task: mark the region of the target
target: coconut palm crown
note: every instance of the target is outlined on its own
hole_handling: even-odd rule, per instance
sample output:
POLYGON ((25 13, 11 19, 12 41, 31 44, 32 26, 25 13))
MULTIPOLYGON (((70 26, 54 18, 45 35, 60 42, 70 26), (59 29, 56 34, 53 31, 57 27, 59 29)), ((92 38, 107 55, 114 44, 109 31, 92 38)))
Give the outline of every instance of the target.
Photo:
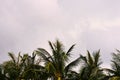
POLYGON ((72 67, 77 66, 80 61, 80 57, 79 57, 72 62, 68 64, 69 59, 71 55, 71 51, 72 51, 75 45, 73 45, 69 48, 67 52, 64 50, 64 47, 62 43, 58 40, 57 39, 55 43, 53 43, 49 41, 49 45, 52 51, 52 53, 50 53, 44 49, 42 48, 38 48, 36 51, 39 56, 40 54, 40 57, 42 57, 45 63, 45 66, 50 75, 50 78, 53 80, 65 80, 67 78, 67 74, 71 71, 72 71, 72 67))
POLYGON ((80 80, 104 80, 102 79, 106 76, 103 74, 101 67, 100 69, 100 65, 103 63, 100 61, 100 50, 98 51, 93 53, 93 54, 92 56, 88 50, 87 52, 87 56, 85 56, 81 55, 82 62, 83 64, 81 68, 80 67, 80 71, 79 76, 80 80))

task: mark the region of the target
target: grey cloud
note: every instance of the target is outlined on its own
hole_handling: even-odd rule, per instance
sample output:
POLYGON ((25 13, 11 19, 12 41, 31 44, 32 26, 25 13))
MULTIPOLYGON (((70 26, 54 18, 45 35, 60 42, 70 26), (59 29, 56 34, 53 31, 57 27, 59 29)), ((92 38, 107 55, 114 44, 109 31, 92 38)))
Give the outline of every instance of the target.
POLYGON ((0 42, 0 46, 1 50, 0 53, 1 57, 0 60, 3 61, 6 59, 7 59, 7 52, 12 51, 16 53, 20 52, 18 51, 27 52, 31 52, 38 47, 47 47, 47 41, 57 37, 61 37, 63 36, 62 33, 66 32, 64 31, 60 31, 65 29, 63 29, 59 26, 67 26, 63 24, 61 24, 67 22, 63 19, 62 15, 64 16, 61 12, 57 4, 58 3, 54 1, 56 0, 50 0, 52 1, 46 0, 36 0, 34 3, 32 0, 30 1, 23 1, 25 0, 17 1, 13 0, 11 1, 7 0, 5 1, 1 1, 0 14, 0 38, 1 38, 0 42))
MULTIPOLYGON (((120 38, 119 37, 120 33, 119 32, 119 28, 120 24, 119 23, 120 17, 119 13, 120 13, 119 7, 119 3, 120 1, 116 0, 117 1, 107 0, 90 0, 92 1, 86 0, 83 1, 81 0, 33 0, 35 1, 29 0, 18 0, 20 1, 12 0, 3 0, 5 1, 0 1, 0 49, 0 60, 3 61, 7 59, 7 52, 12 51, 16 53, 20 52, 18 51, 25 52, 31 52, 37 48, 37 47, 41 47, 49 49, 47 41, 50 40, 54 41, 54 39, 59 38, 66 45, 68 45, 76 43, 75 56, 75 57, 79 55, 80 51, 85 52, 86 50, 87 49, 92 51, 100 49, 102 50, 102 57, 104 61, 107 61, 110 59, 110 53, 115 50, 113 49, 116 48, 120 48, 119 43, 120 38), (107 25, 110 23, 112 25, 107 25), (105 58, 107 57, 108 59, 105 58)), ((105 65, 109 65, 105 62, 104 66, 105 65)))
POLYGON ((73 0, 75 1, 71 0, 66 0, 61 2, 62 6, 62 7, 66 9, 66 13, 67 11, 69 15, 70 14, 74 17, 76 18, 74 19, 79 18, 90 18, 94 17, 106 19, 113 19, 119 17, 120 17, 119 13, 120 13, 119 5, 120 1, 118 0, 114 1, 114 2, 111 0, 89 0, 91 1, 87 0, 83 0, 85 1, 79 0, 73 0))

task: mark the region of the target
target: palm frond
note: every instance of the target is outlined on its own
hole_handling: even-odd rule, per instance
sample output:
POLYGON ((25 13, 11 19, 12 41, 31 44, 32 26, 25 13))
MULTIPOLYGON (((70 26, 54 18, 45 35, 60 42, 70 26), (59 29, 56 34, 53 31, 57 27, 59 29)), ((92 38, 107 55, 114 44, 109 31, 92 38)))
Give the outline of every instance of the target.
POLYGON ((41 48, 37 48, 39 49, 36 51, 38 55, 43 55, 41 56, 45 58, 44 59, 48 61, 52 60, 54 62, 53 58, 52 57, 49 52, 48 53, 45 49, 41 48))
POLYGON ((69 49, 66 54, 68 56, 70 56, 71 51, 74 49, 75 45, 76 44, 72 45, 69 49))
POLYGON ((16 63, 16 59, 14 54, 9 52, 8 54, 11 58, 14 63, 16 63))
POLYGON ((56 68, 51 62, 47 62, 45 67, 49 73, 53 73, 56 72, 56 68))
POLYGON ((55 41, 54 46, 58 52, 60 51, 64 51, 64 47, 62 43, 58 40, 56 40, 56 43, 55 41))
POLYGON ((42 53, 48 56, 49 57, 51 57, 50 53, 46 51, 46 50, 42 48, 38 48, 37 50, 41 53, 42 53))
POLYGON ((87 61, 87 60, 86 56, 80 55, 81 60, 84 61, 85 64, 89 63, 87 61))
POLYGON ((32 59, 32 64, 36 63, 35 62, 36 54, 34 51, 32 54, 31 61, 32 59))
POLYGON ((93 63, 93 59, 89 51, 87 51, 87 57, 89 65, 92 65, 93 63))
POLYGON ((85 71, 86 67, 81 67, 81 69, 79 71, 79 76, 81 79, 84 75, 86 70, 85 71))
POLYGON ((98 52, 93 53, 94 62, 95 66, 101 65, 103 63, 101 62, 100 61, 100 50, 96 51, 98 52))
POLYGON ((114 53, 113 52, 112 57, 116 62, 120 62, 120 53, 114 53))
POLYGON ((18 54, 17 61, 17 66, 19 64, 20 60, 20 51, 18 54))
POLYGON ((79 65, 79 63, 81 59, 81 57, 78 57, 77 59, 68 64, 65 68, 65 70, 66 72, 72 68, 78 65, 79 65))
POLYGON ((117 52, 120 53, 120 50, 116 49, 117 52))
POLYGON ((37 56, 38 55, 42 58, 43 58, 44 61, 48 61, 49 62, 50 61, 48 57, 43 53, 39 51, 36 51, 37 56))
POLYGON ((49 45, 52 50, 53 53, 55 53, 55 50, 51 42, 49 41, 48 40, 49 45))

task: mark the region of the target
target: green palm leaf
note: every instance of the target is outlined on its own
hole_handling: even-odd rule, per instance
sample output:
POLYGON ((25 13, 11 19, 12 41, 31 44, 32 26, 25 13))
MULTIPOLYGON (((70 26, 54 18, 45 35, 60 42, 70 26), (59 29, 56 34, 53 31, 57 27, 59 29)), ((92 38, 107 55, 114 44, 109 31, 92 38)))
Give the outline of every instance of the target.
POLYGON ((68 72, 68 70, 72 70, 70 69, 76 66, 80 64, 79 63, 81 59, 81 57, 78 57, 77 59, 68 64, 65 68, 65 72, 68 72))
POLYGON ((66 53, 67 56, 70 56, 71 51, 74 49, 75 45, 76 44, 72 45, 66 53))

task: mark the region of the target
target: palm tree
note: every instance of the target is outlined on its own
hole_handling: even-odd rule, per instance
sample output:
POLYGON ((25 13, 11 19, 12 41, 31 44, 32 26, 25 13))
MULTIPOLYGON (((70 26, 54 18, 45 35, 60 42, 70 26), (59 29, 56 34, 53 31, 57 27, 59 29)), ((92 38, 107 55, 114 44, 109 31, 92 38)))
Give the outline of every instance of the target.
POLYGON ((113 53, 112 56, 112 62, 111 60, 112 64, 111 67, 112 65, 112 69, 107 69, 105 70, 109 73, 108 77, 109 75, 110 80, 118 80, 116 79, 120 78, 120 51, 119 50, 115 50, 117 51, 117 53, 113 53))
POLYGON ((92 54, 94 55, 92 56, 88 50, 87 52, 87 56, 85 56, 81 55, 82 63, 83 61, 83 67, 82 65, 80 69, 79 76, 80 80, 104 80, 102 79, 106 76, 103 74, 101 67, 100 69, 100 66, 102 62, 100 60, 100 50, 98 51, 92 54))
POLYGON ((7 77, 11 80, 15 80, 19 79, 19 76, 21 71, 21 67, 19 65, 19 55, 17 59, 13 53, 8 53, 11 58, 11 60, 7 61, 2 64, 2 66, 4 70, 4 75, 5 73, 7 77))
POLYGON ((117 53, 113 53, 112 57, 113 56, 112 64, 113 74, 115 76, 120 76, 120 51, 118 50, 117 49, 117 53))
POLYGON ((25 79, 27 80, 31 79, 34 80, 38 80, 42 79, 47 80, 47 76, 48 74, 46 72, 44 67, 39 64, 41 61, 38 59, 36 59, 36 55, 33 51, 32 56, 27 55, 29 54, 23 54, 25 55, 21 56, 22 60, 21 59, 22 63, 23 71, 21 76, 25 79))
POLYGON ((46 72, 44 67, 39 64, 41 61, 38 59, 36 59, 36 54, 33 52, 32 56, 31 56, 27 54, 23 54, 23 56, 21 56, 19 52, 18 57, 17 57, 12 53, 8 53, 11 58, 11 60, 7 61, 2 64, 2 66, 4 70, 5 77, 9 79, 7 80, 19 80, 23 79, 27 80, 31 79, 32 80, 37 80, 42 79, 47 80, 47 76, 48 74, 46 72))
POLYGON ((52 51, 52 53, 50 53, 44 49, 42 48, 38 48, 36 51, 39 56, 42 57, 43 61, 44 59, 46 69, 48 73, 49 73, 52 80, 65 80, 67 77, 67 75, 69 72, 70 71, 73 69, 71 68, 77 65, 78 65, 79 61, 80 61, 80 57, 79 57, 75 60, 67 65, 67 64, 69 60, 71 55, 71 51, 72 51, 75 45, 72 45, 67 52, 64 50, 64 47, 62 43, 58 40, 57 39, 55 43, 53 43, 49 41, 49 44, 52 51))

